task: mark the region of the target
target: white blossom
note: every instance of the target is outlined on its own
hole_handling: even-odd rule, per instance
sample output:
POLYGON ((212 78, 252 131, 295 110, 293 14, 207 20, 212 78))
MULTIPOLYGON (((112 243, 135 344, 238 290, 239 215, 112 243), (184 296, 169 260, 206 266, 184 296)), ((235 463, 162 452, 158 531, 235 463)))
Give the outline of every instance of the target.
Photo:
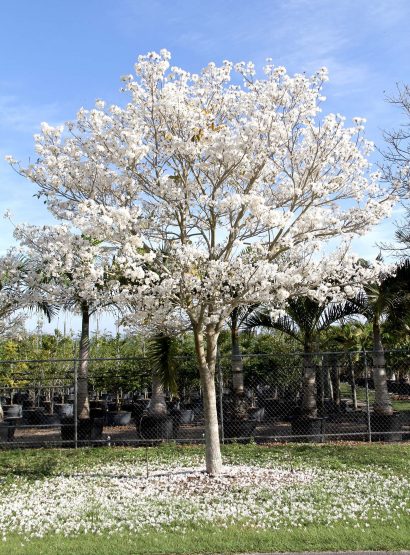
POLYGON ((177 461, 157 462, 149 461, 149 476, 142 462, 101 464, 88 469, 81 465, 69 473, 53 475, 33 481, 24 477, 15 477, 0 486, 2 497, 8 501, 0 507, 0 533, 7 546, 8 537, 18 534, 24 542, 50 534, 72 537, 81 534, 121 533, 133 535, 165 530, 170 526, 188 530, 191 526, 212 525, 220 527, 243 525, 256 530, 286 530, 305 527, 312 523, 327 527, 343 522, 346 526, 375 527, 409 517, 410 508, 409 479, 389 473, 380 473, 370 470, 344 469, 334 470, 276 460, 250 465, 238 461, 225 466, 220 476, 210 477, 204 473, 197 456, 180 454, 177 461))

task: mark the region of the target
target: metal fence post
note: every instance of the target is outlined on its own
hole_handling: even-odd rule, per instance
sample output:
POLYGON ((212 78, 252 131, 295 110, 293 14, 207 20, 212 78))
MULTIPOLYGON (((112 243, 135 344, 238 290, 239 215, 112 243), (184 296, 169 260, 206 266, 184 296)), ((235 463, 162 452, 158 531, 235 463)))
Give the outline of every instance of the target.
POLYGON ((74 448, 77 449, 78 447, 78 421, 77 416, 78 408, 77 404, 78 390, 78 373, 77 362, 78 361, 74 360, 74 413, 74 448))
POLYGON ((368 438, 370 444, 372 440, 371 422, 370 411, 369 395, 368 376, 368 371, 367 356, 366 351, 363 347, 364 364, 365 372, 365 381, 366 403, 367 418, 368 438))
POLYGON ((219 394, 220 414, 221 436, 221 441, 223 445, 224 443, 224 425, 223 402, 223 389, 222 372, 220 362, 220 358, 219 349, 217 349, 217 357, 216 362, 217 368, 217 372, 219 384, 219 394))

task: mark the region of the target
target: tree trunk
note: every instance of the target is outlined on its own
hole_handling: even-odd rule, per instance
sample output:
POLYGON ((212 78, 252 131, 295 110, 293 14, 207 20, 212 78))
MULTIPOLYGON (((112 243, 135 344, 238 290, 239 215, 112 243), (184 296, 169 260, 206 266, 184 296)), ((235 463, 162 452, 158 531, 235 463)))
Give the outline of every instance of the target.
POLYGON ((316 369, 313 358, 312 351, 312 346, 309 340, 304 344, 303 367, 303 376, 302 399, 302 415, 304 416, 317 417, 316 388, 316 369))
POLYGON ((205 426, 206 469, 207 474, 216 475, 222 473, 222 459, 220 447, 218 422, 216 400, 215 375, 218 334, 213 326, 208 326, 206 333, 206 355, 205 352, 205 345, 203 333, 197 324, 193 326, 196 353, 199 365, 200 376, 203 395, 205 426))
POLYGON ((232 352, 231 357, 232 377, 233 395, 242 395, 244 392, 244 386, 243 363, 240 348, 238 324, 238 310, 236 307, 231 314, 231 334, 232 352))
POLYGON ((165 416, 167 413, 167 409, 163 387, 160 378, 154 373, 152 380, 152 392, 151 399, 149 405, 148 411, 148 415, 153 416, 165 416))
POLYGON ((323 357, 321 361, 316 367, 317 394, 317 406, 320 414, 324 413, 325 386, 324 374, 323 357))
POLYGON ((81 308, 82 314, 82 320, 80 344, 79 357, 78 385, 77 388, 77 417, 81 419, 86 419, 90 416, 88 393, 88 375, 89 353, 90 346, 89 335, 89 323, 90 317, 88 304, 84 301, 81 308))
POLYGON ((340 408, 340 402, 341 398, 340 393, 340 367, 338 357, 337 355, 333 355, 332 360, 332 371, 331 375, 333 395, 333 401, 336 408, 340 408))
POLYGON ((352 361, 351 355, 350 352, 348 356, 349 364, 349 368, 351 385, 351 389, 352 401, 354 410, 357 410, 358 407, 357 402, 357 391, 355 378, 354 367, 352 361))
POLYGON ((1 400, 0 403, 0 422, 3 422, 4 420, 4 412, 1 404, 1 400))
POLYGON ((384 414, 388 415, 393 414, 393 410, 387 386, 387 381, 385 365, 385 359, 383 346, 381 338, 381 330, 378 315, 376 314, 373 320, 373 368, 372 368, 375 392, 375 399, 373 408, 375 413, 384 414))
POLYGON ((323 363, 322 363, 324 367, 324 382, 325 398, 333 400, 333 389, 330 372, 331 359, 330 355, 325 355, 324 358, 323 363))

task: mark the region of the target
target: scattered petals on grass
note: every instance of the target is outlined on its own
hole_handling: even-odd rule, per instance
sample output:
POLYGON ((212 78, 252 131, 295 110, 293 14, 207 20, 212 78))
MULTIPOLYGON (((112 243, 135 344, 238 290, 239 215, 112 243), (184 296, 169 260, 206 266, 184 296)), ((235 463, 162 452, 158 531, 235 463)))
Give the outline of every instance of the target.
POLYGON ((102 534, 136 532, 141 533, 172 528, 182 533, 189 528, 206 523, 215 524, 221 527, 243 523, 256 529, 278 529, 307 526, 312 523, 329 527, 339 522, 363 529, 410 514, 410 481, 405 477, 358 470, 326 470, 313 467, 291 468, 273 461, 258 465, 230 464, 219 477, 212 477, 202 472, 199 458, 192 456, 173 464, 152 464, 147 477, 147 468, 141 463, 124 463, 98 465, 90 469, 78 468, 70 474, 47 477, 33 481, 23 477, 17 477, 11 482, 3 484, 0 489, 3 500, 0 510, 0 537, 7 540, 9 534, 18 534, 27 539, 41 537, 49 533, 71 536, 83 533, 102 534))

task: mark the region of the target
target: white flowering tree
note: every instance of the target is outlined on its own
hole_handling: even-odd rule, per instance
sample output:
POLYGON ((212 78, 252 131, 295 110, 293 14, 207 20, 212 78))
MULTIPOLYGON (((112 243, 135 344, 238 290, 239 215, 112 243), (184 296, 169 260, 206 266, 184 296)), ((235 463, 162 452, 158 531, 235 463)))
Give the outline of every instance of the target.
POLYGON ((35 298, 39 297, 47 300, 50 304, 81 314, 81 330, 79 350, 77 409, 77 416, 82 419, 89 418, 88 379, 90 324, 90 319, 97 311, 106 309, 115 303, 118 290, 118 281, 113 268, 113 258, 110 250, 92 237, 81 235, 67 225, 43 226, 20 225, 16 227, 14 235, 20 241, 23 251, 30 262, 27 266, 25 280, 35 298))
POLYGON ((19 298, 23 292, 21 276, 21 270, 24 265, 24 259, 9 253, 0 257, 0 328, 3 333, 7 333, 8 329, 7 322, 10 322, 15 312, 21 307, 19 303, 19 298))
POLYGON ((24 169, 13 163, 17 170, 37 184, 50 209, 57 217, 72 220, 83 232, 107 240, 118 246, 117 261, 135 283, 127 291, 139 306, 132 318, 150 322, 159 329, 187 320, 192 327, 204 399, 207 472, 217 474, 221 469, 214 377, 218 337, 225 322, 236 307, 257 303, 279 305, 291 296, 304 295, 319 300, 343 297, 345 285, 350 284, 346 294, 351 296, 372 271, 359 267, 346 248, 322 250, 332 238, 341 237, 348 242, 355 234, 362 234, 390 212, 393 197, 378 184, 378 174, 371 174, 366 156, 372 146, 362 138, 362 121, 356 117, 353 127, 346 127, 342 115, 321 115, 322 87, 328 76, 324 68, 310 77, 303 75, 288 76, 284 68, 267 63, 262 78, 257 78, 252 64, 224 62, 220 68, 211 63, 197 75, 169 65, 170 55, 166 50, 139 57, 135 67, 136 76, 124 76, 124 89, 131 96, 125 107, 106 106, 100 100, 92 111, 80 110, 76 120, 56 129, 43 124, 42 133, 36 137, 37 162, 24 169))
POLYGON ((25 326, 28 315, 24 312, 20 312, 15 314, 8 316, 0 321, 0 337, 4 339, 21 339, 26 333, 25 326))

